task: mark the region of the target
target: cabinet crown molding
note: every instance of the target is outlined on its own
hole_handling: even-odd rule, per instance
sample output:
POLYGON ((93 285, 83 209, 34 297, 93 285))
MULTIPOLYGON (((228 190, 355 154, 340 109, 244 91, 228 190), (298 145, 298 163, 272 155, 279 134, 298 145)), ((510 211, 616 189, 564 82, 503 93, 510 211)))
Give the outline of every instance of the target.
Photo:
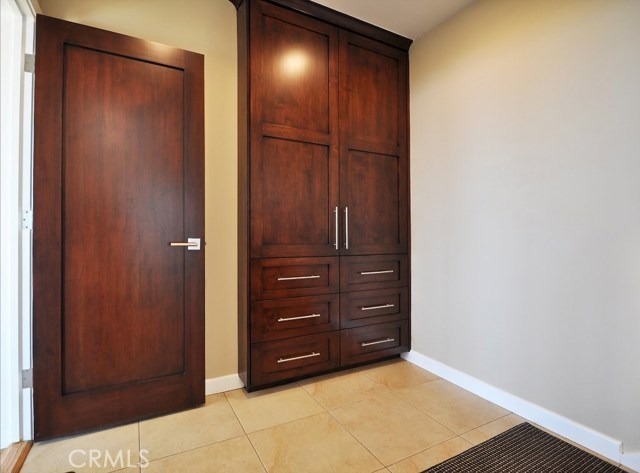
MULTIPOLYGON (((405 51, 409 50, 413 40, 374 25, 367 23, 362 20, 309 0, 269 0, 267 2, 287 8, 312 17, 365 36, 372 37, 387 44, 405 51)), ((228 0, 238 9, 244 4, 249 2, 259 0, 228 0)))

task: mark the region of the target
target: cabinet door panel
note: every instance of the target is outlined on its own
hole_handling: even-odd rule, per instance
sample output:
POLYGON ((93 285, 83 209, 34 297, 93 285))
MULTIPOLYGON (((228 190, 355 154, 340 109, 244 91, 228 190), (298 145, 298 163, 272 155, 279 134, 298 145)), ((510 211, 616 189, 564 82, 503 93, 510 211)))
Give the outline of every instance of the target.
POLYGON ((337 29, 330 25, 266 3, 260 3, 255 21, 259 27, 255 29, 256 39, 252 46, 260 60, 253 65, 260 79, 254 81, 254 88, 258 95, 259 116, 263 123, 278 125, 328 134, 334 130, 337 113, 337 62, 338 40, 337 29))
POLYGON ((346 214, 342 224, 345 235, 341 242, 341 255, 406 253, 408 248, 408 183, 407 134, 407 56, 405 52, 349 32, 340 31, 340 196, 341 206, 348 209, 348 224, 346 214))
POLYGON ((264 36, 270 47, 264 49, 262 77, 265 92, 263 96, 263 122, 328 133, 329 129, 328 105, 329 99, 329 91, 327 79, 329 71, 329 58, 327 52, 329 48, 329 36, 265 15, 263 21, 264 36))
POLYGON ((251 47, 251 149, 250 182, 251 256, 255 258, 273 257, 328 256, 337 254, 336 241, 335 209, 339 201, 338 135, 338 31, 335 27, 289 10, 280 8, 266 2, 255 2, 251 12, 252 33, 251 47))
POLYGON ((346 154, 342 167, 343 187, 341 191, 343 206, 348 208, 348 222, 345 217, 344 226, 348 225, 348 248, 345 242, 342 250, 342 254, 370 254, 403 253, 407 251, 407 217, 406 178, 403 172, 401 158, 397 156, 360 152, 351 150, 346 154))
POLYGON ((335 225, 334 210, 337 199, 337 160, 332 157, 328 146, 268 137, 262 140, 262 145, 252 170, 252 192, 251 196, 252 208, 252 257, 312 256, 333 255, 338 253, 335 247, 335 225))
POLYGON ((346 87, 349 92, 349 99, 347 103, 347 115, 340 118, 346 122, 349 129, 349 137, 353 139, 398 145, 399 141, 399 75, 400 68, 399 59, 348 41, 346 46, 348 58, 348 72, 346 76, 346 87))

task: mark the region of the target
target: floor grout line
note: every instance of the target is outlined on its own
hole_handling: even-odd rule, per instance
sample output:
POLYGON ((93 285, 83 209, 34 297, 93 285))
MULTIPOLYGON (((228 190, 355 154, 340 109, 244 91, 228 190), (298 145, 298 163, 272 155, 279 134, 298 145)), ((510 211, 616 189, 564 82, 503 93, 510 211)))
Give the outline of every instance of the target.
POLYGON ((446 425, 441 421, 414 405, 406 399, 401 396, 397 392, 393 391, 391 392, 402 401, 408 405, 429 418, 446 429, 451 432, 456 436, 462 436, 453 430, 453 429, 446 425))
POLYGON ((260 462, 265 472, 269 473, 269 470, 266 465, 262 458, 257 450, 257 449, 248 434, 246 434, 247 439, 249 442, 253 450, 260 462))
MULTIPOLYGON (((335 421, 353 438, 368 452, 383 466, 383 469, 387 467, 382 460, 375 455, 364 443, 357 438, 353 432, 352 432, 344 425, 333 415, 331 411, 328 412, 334 421, 335 421)), ((373 471, 376 472, 381 470, 379 469, 373 471)))
POLYGON ((247 436, 247 434, 241 434, 213 442, 197 446, 197 447, 188 448, 184 450, 167 455, 152 459, 149 460, 149 464, 157 461, 162 460, 183 454, 193 452, 200 449, 208 447, 228 441, 232 440, 237 439, 243 436, 247 436))
POLYGON ((226 392, 225 392, 223 393, 222 393, 227 404, 229 406, 235 417, 242 429, 245 435, 248 435, 244 425, 238 415, 232 404, 227 396, 226 392))

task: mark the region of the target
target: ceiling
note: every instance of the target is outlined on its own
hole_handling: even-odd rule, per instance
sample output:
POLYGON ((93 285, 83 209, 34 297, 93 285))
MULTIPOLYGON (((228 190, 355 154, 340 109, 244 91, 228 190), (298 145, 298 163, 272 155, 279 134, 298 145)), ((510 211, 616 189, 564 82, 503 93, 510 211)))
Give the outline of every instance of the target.
POLYGON ((476 0, 313 0, 316 2, 401 35, 412 39, 416 39, 474 1, 476 0))

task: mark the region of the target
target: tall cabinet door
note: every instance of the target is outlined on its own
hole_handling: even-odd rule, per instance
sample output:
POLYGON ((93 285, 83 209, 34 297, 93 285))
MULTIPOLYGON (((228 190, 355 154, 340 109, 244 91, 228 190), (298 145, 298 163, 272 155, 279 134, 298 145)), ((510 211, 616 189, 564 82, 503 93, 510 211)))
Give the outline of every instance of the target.
POLYGON ((341 255, 406 253, 408 246, 408 183, 407 134, 407 52, 349 32, 340 31, 340 128, 341 218, 342 225, 341 240, 341 255))
POLYGON ((250 172, 251 258, 310 256, 333 256, 338 254, 337 241, 338 171, 338 135, 337 130, 338 108, 337 70, 338 34, 335 27, 261 1, 257 8, 251 9, 251 64, 250 93, 253 106, 251 124, 251 167, 250 172))

